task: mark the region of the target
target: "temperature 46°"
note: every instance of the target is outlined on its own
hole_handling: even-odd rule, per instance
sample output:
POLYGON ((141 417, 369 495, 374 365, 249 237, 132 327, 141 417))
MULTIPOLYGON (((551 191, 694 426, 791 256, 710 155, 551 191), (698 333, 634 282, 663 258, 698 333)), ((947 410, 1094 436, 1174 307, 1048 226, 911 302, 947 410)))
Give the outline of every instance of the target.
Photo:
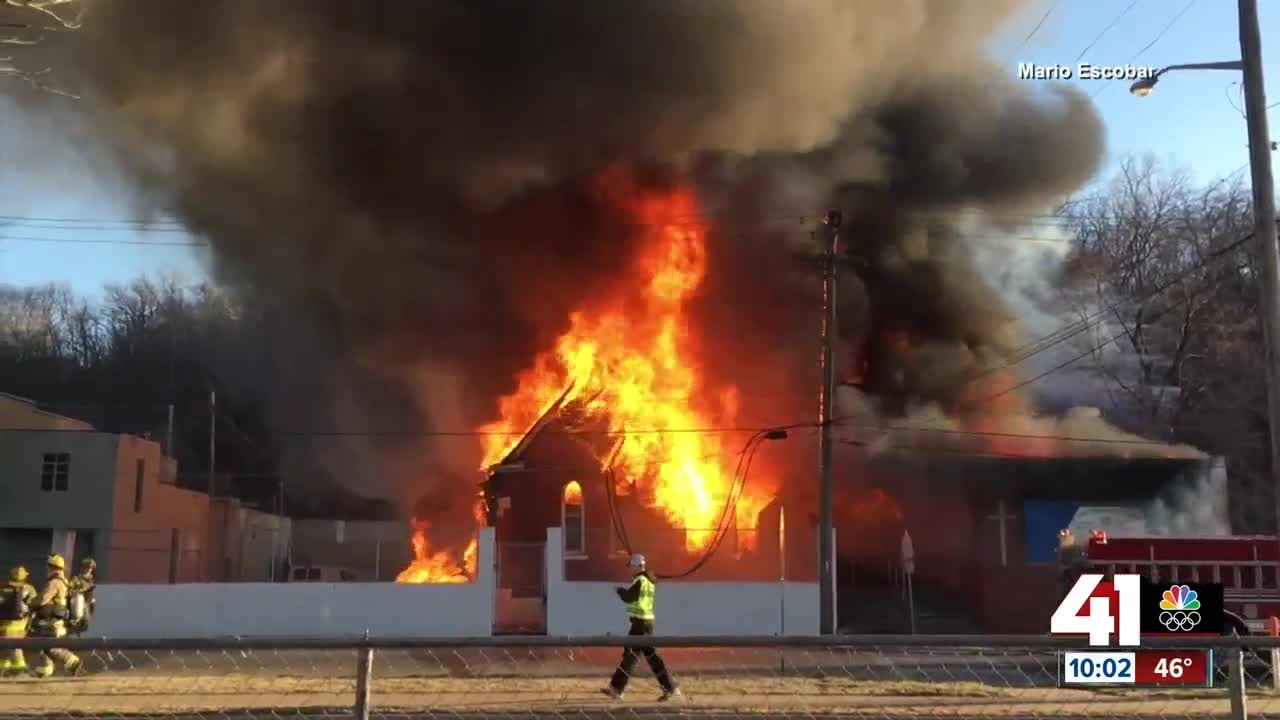
POLYGON ((1192 666, 1194 662, 1192 658, 1174 657, 1161 657, 1158 660, 1153 671, 1156 675, 1173 679, 1178 679, 1182 677, 1186 668, 1192 666))
POLYGON ((1209 686, 1212 678, 1210 658, 1210 652, 1203 650, 1185 650, 1165 651, 1143 650, 1136 653, 1135 664, 1135 679, 1137 684, 1166 685, 1171 684, 1209 686))

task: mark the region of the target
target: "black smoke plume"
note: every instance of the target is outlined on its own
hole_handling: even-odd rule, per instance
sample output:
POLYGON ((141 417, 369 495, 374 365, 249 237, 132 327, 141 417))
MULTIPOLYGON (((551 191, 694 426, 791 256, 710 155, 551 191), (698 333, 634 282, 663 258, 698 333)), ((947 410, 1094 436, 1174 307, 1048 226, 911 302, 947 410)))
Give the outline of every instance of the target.
MULTIPOLYGON (((213 244, 218 275, 273 312, 283 337, 273 390, 285 424, 365 430, 458 430, 492 418, 495 401, 584 299, 602 291, 628 262, 631 236, 585 182, 605 165, 627 165, 652 182, 696 179, 715 219, 712 267, 698 310, 717 375, 742 387, 745 417, 811 417, 816 275, 794 257, 812 250, 807 229, 828 206, 846 210, 848 254, 856 260, 842 303, 849 365, 868 337, 867 388, 882 392, 886 411, 899 414, 915 401, 950 404, 965 390, 957 378, 1006 354, 1019 340, 1007 309, 972 268, 951 213, 967 208, 994 214, 1038 212, 1094 174, 1101 154, 1102 127, 1087 99, 1070 89, 1014 81, 986 55, 990 35, 1023 5, 1009 0, 655 0, 648 2, 455 0, 360 2, 329 0, 98 0, 60 51, 59 73, 85 98, 79 104, 139 186, 213 244), (910 353, 877 350, 895 332, 910 335, 910 353)), ((372 475, 421 489, 435 473, 474 472, 473 441, 390 435, 342 441, 353 479, 376 488, 372 475)))

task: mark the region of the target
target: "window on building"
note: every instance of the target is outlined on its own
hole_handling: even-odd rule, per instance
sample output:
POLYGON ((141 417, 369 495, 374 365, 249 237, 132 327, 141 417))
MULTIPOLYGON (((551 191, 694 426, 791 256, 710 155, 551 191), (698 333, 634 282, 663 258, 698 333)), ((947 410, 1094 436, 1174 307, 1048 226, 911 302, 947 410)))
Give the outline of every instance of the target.
POLYGON ((65 492, 68 488, 69 464, 69 453, 44 453, 41 474, 41 490, 48 492, 65 492))
POLYGON ((583 510, 583 500, 581 486, 575 481, 571 481, 564 487, 562 501, 562 516, 563 550, 566 557, 582 557, 586 555, 585 538, 585 516, 583 510))
POLYGON ((135 484, 134 503, 134 513, 141 513, 143 506, 144 480, 145 474, 145 459, 140 458, 136 460, 135 484))

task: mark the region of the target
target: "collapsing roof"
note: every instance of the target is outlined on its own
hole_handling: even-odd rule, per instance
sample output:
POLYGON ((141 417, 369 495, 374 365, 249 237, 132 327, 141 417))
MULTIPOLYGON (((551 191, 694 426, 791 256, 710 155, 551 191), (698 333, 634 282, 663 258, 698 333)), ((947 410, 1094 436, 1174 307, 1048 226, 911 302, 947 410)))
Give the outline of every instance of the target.
POLYGON ((494 499, 509 493, 508 483, 529 481, 542 470, 555 470, 554 475, 578 475, 588 467, 595 471, 603 470, 600 458, 607 457, 614 448, 590 440, 604 438, 617 445, 607 434, 585 434, 597 421, 581 417, 581 409, 594 398, 568 400, 574 388, 570 386, 549 406, 499 463, 491 465, 482 489, 490 502, 490 523, 494 522, 494 499), (561 442, 547 442, 543 440, 557 439, 561 442))
MULTIPOLYGON (((504 457, 501 461, 490 468, 490 476, 507 472, 520 471, 534 442, 550 428, 558 427, 563 434, 583 430, 594 423, 581 417, 582 409, 594 400, 596 396, 571 400, 568 399, 575 388, 571 384, 545 411, 504 457)), ((610 450, 606 446, 593 450, 610 450)), ((599 452, 598 457, 608 455, 599 452)), ((608 437, 602 433, 600 437, 608 437)))

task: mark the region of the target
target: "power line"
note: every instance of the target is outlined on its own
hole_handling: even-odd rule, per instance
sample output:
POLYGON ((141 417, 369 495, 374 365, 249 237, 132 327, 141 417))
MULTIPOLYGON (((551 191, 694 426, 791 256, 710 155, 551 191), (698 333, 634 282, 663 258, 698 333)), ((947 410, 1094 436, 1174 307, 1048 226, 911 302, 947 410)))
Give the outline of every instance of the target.
MULTIPOLYGON (((15 226, 30 230, 64 230, 98 232, 164 233, 191 233, 190 229, 177 220, 152 221, 80 216, 41 216, 14 214, 0 214, 0 227, 15 226)), ((970 218, 987 221, 1021 221, 1027 224, 1045 224, 1059 227, 1065 219, 1058 213, 1035 213, 959 208, 957 209, 931 210, 919 213, 923 217, 953 217, 958 220, 970 218)), ((778 209, 777 214, 757 219, 762 224, 816 224, 821 221, 824 213, 796 208, 778 209)), ((710 213, 672 215, 659 223, 623 223, 640 226, 674 224, 697 221, 714 222, 720 218, 710 213)), ((1186 7, 1173 20, 1186 12, 1186 7)), ((59 237, 50 241, 64 241, 59 237)), ((1133 57, 1140 56, 1146 48, 1133 57)), ((1172 26, 1171 22, 1162 33, 1172 26)))
POLYGON ((1164 36, 1195 4, 1197 0, 1190 0, 1157 34, 1151 41, 1140 50, 1133 58, 1136 59, 1144 54, 1158 43, 1164 36))
POLYGON ((99 225, 47 224, 19 222, 0 222, 0 228, 13 228, 25 230, 38 230, 42 231, 63 230, 81 232, 123 233, 146 234, 156 233, 163 234, 191 234, 188 229, 180 227, 116 227, 99 225))
MULTIPOLYGON (((1085 351, 1050 369, 985 398, 984 403, 1011 393, 1065 368, 1105 347, 1117 342, 1124 337, 1123 333, 1117 332, 1108 339, 1085 351)), ((1155 314, 1146 318, 1147 323, 1154 322, 1186 302, 1186 299, 1171 304, 1155 314)))
MULTIPOLYGON (((95 230, 117 232, 190 232, 182 223, 174 222, 160 223, 85 217, 48 217, 13 215, 0 215, 0 226, 15 225, 43 229, 95 230)), ((927 215, 945 215, 956 214, 981 218, 1014 220, 1019 219, 1052 221, 1060 219, 1058 215, 1051 213, 1034 213, 997 210, 981 211, 966 209, 927 210, 927 215)), ((822 214, 798 209, 781 209, 775 214, 759 218, 760 221, 772 223, 815 224, 821 220, 822 214)), ((667 220, 675 222, 713 220, 717 219, 716 214, 699 213, 667 216, 667 220)))
MULTIPOLYGON (((1149 446, 1166 446, 1164 441, 1136 438, 1108 438, 976 430, 930 426, 915 426, 906 424, 857 422, 850 418, 838 418, 832 422, 833 427, 895 432, 930 433, 959 436, 1034 439, 1073 443, 1096 443, 1114 445, 1149 446)), ((702 434, 735 434, 750 433, 754 438, 778 430, 815 430, 820 426, 818 422, 798 422, 754 427, 639 429, 604 431, 566 429, 562 430, 543 430, 538 434, 582 436, 623 437, 634 435, 675 434, 695 433, 702 434)), ((452 437, 523 436, 528 432, 452 431, 436 431, 417 430, 396 432, 360 431, 267 431, 267 435, 302 437, 365 437, 369 436, 452 437)), ((101 430, 13 428, 0 428, 0 432, 49 433, 101 433, 101 430)), ((991 415, 984 419, 999 420, 1018 419, 1024 416, 991 415)), ((646 461, 645 465, 663 465, 666 461, 656 460, 646 461)), ((1051 419, 1053 416, 1025 416, 1027 419, 1051 419)), ((704 460, 719 456, 709 454, 704 460)))
MULTIPOLYGON (((145 240, 139 239, 76 237, 44 237, 25 235, 0 235, 0 241, 57 244, 123 246, 188 247, 211 247, 213 243, 197 240, 145 240)), ((1015 233, 962 233, 958 236, 963 240, 974 241, 1021 241, 1029 243, 1054 242, 1050 239, 1040 236, 1015 233)), ((742 231, 730 229, 725 236, 743 235, 742 231)), ((763 233, 769 231, 762 227, 758 232, 763 233)), ((1037 226, 1037 223, 1024 223, 1029 226, 1037 226)))
POLYGON ((24 236, 16 236, 0 235, 0 241, 34 242, 39 243, 74 244, 124 245, 137 246, 171 246, 194 247, 207 247, 211 243, 200 241, 164 241, 132 240, 116 238, 105 239, 83 238, 63 238, 24 236))
MULTIPOLYGON (((99 229, 113 231, 159 232, 190 231, 183 224, 176 222, 154 223, 146 221, 134 221, 80 217, 45 217, 14 215, 0 215, 0 225, 21 225, 35 227, 59 227, 67 224, 69 229, 99 229)), ((1036 213, 1004 211, 976 211, 969 209, 952 210, 930 210, 930 214, 947 213, 960 213, 983 217, 1007 218, 1052 219, 1058 217, 1052 213, 1036 213)), ((818 223, 822 214, 798 209, 780 209, 777 214, 759 218, 766 221, 796 223, 818 223)), ((671 221, 715 219, 716 215, 708 213, 669 215, 671 221)))
MULTIPOLYGON (((1080 320, 1056 331, 1015 351, 1014 356, 998 367, 983 370, 965 382, 971 383, 977 380, 1010 368, 1059 345, 1089 330, 1102 322, 1108 311, 1104 309, 1100 309, 1080 320)), ((1207 267, 1211 263, 1218 261, 1251 240, 1254 234, 1251 233, 1209 254, 1199 262, 1176 275, 1144 296, 1138 303, 1146 303, 1175 286, 1184 280, 1207 267)), ((1094 348, 1087 353, 1067 362, 1057 369, 1062 369, 1099 348, 1094 348)), ((1032 380, 1024 382, 1013 388, 1020 388, 1051 373, 1043 373, 1032 380)), ((993 399, 1009 393, 1007 391, 986 399, 993 399)), ((1114 337, 1108 343, 1118 340, 1120 337, 1114 337)))
POLYGON ((1137 5, 1138 0, 1132 0, 1126 8, 1122 11, 1106 26, 1099 33, 1080 53, 1075 60, 1077 64, 1113 27, 1137 5))
POLYGON ((182 227, 181 223, 175 220, 154 221, 133 219, 111 218, 92 218, 61 216, 55 217, 45 216, 11 215, 0 214, 0 224, 15 222, 64 223, 88 223, 106 225, 115 225, 113 224, 140 226, 171 226, 182 227))
MULTIPOLYGON (((1010 368, 1050 349, 1084 332, 1098 324, 1107 312, 1099 310, 1080 321, 1061 329, 1030 344, 1001 366, 985 370, 965 381, 970 383, 989 375, 1010 368)), ((525 435, 528 431, 411 431, 407 432, 345 431, 279 432, 275 435, 316 437, 371 436, 466 437, 496 436, 519 437, 525 435)), ((675 428, 610 430, 599 431, 579 430, 545 431, 554 434, 616 436, 662 433, 758 433, 778 426, 761 427, 719 427, 680 429, 675 428)), ((1252 239, 1251 233, 1211 253, 1195 265, 1186 269, 1146 295, 1140 302, 1148 302, 1188 277, 1220 259, 1252 239)), ((1050 369, 987 398, 983 402, 1006 395, 1063 369, 1104 347, 1121 339, 1120 333, 1106 341, 1050 369)), ((35 430, 9 427, 9 431, 48 432, 99 432, 95 429, 85 430, 35 430)), ((1178 306, 1177 302, 1163 310, 1151 319, 1157 319, 1178 306)), ((817 423, 800 423, 788 427, 820 427, 817 423)), ((1082 440, 1078 438, 1054 438, 1063 441, 1082 440)))
MULTIPOLYGON (((0 235, 0 240, 20 242, 117 245, 206 247, 212 245, 207 240, 156 240, 121 238, 116 234, 124 232, 141 235, 152 233, 181 235, 191 233, 181 228, 119 228, 88 225, 80 226, 58 226, 38 225, 17 222, 5 224, 0 222, 0 229, 35 231, 67 230, 82 235, 78 237, 22 235, 0 235), (109 237, 82 237, 86 234, 109 234, 109 237)), ((972 220, 989 229, 999 224, 1012 224, 1022 228, 1042 228, 1052 230, 1068 230, 1069 218, 1053 213, 1033 214, 1029 213, 981 212, 958 210, 933 210, 916 214, 919 220, 926 221, 932 218, 939 218, 959 224, 972 220)), ((723 219, 708 215, 704 216, 683 216, 660 222, 644 223, 625 221, 617 224, 624 227, 677 227, 695 222, 716 225, 723 219)), ((1016 232, 982 233, 968 233, 960 229, 960 236, 966 239, 979 239, 1024 240, 1030 242, 1046 242, 1048 238, 1016 232)), ((809 220, 801 215, 760 219, 758 227, 759 232, 783 232, 786 225, 809 220)), ((730 235, 740 233, 742 229, 729 226, 718 229, 730 235)))
POLYGON ((1031 40, 1040 30, 1050 16, 1058 6, 1058 0, 1053 2, 1025 38, 1019 49, 1025 49, 1031 40))
MULTIPOLYGON (((1155 36, 1152 40, 1128 60, 1128 63, 1133 63, 1157 44, 1178 21, 1193 7, 1197 0, 1191 0, 1176 14, 1172 18, 1155 36)), ((1091 99, 1097 99, 1115 80, 1107 80, 1091 97, 1091 99)))
MULTIPOLYGON (((448 431, 416 430, 384 431, 299 430, 295 431, 270 431, 269 435, 289 437, 521 437, 529 431, 488 431, 482 430, 448 431)), ((770 429, 777 426, 760 427, 653 428, 614 430, 587 430, 583 429, 543 430, 538 434, 579 436, 622 437, 633 435, 676 434, 719 434, 754 433, 770 429)), ((0 427, 0 432, 61 433, 101 433, 101 430, 68 428, 48 429, 15 427, 11 428, 0 427)), ((803 425, 817 428, 819 423, 813 422, 803 425)))
POLYGON ((1247 120, 1247 115, 1243 107, 1238 103, 1243 101, 1243 83, 1233 81, 1224 87, 1224 94, 1228 103, 1242 118, 1247 120), (1239 102, 1231 98, 1231 91, 1234 87, 1237 91, 1236 95, 1241 98, 1239 102))

